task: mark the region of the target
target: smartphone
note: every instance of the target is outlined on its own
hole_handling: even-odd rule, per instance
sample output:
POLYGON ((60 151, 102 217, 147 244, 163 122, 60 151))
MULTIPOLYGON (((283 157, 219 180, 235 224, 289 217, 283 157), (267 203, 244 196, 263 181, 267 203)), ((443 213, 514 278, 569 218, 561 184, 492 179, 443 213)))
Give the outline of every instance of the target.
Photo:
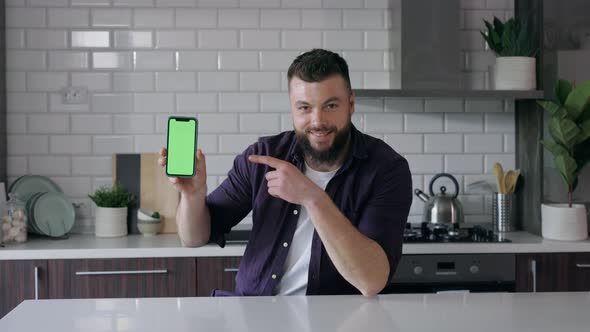
POLYGON ((190 117, 185 117, 171 116, 168 120, 167 143, 167 151, 166 174, 171 177, 193 177, 196 172, 196 163, 195 158, 197 142, 198 122, 196 118, 190 117))

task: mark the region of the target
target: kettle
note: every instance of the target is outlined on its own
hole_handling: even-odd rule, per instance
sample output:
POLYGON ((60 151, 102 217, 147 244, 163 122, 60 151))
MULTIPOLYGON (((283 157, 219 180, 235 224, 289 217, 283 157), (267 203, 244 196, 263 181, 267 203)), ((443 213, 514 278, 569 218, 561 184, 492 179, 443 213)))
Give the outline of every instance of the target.
POLYGON ((460 202, 457 198, 459 191, 459 185, 455 177, 447 173, 439 173, 432 178, 429 185, 429 196, 419 189, 415 189, 414 193, 423 201, 425 202, 423 213, 423 222, 429 223, 435 226, 452 226, 457 229, 464 220, 463 208, 460 202), (435 180, 444 177, 451 179, 455 187, 455 193, 452 195, 447 194, 445 185, 440 187, 440 193, 435 195, 433 191, 433 187, 435 180))

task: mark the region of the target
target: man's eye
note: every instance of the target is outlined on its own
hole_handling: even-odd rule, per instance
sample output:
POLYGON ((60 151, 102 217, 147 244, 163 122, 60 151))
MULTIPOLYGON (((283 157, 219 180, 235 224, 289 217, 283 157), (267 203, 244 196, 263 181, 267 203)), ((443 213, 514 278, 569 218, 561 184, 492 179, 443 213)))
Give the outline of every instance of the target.
POLYGON ((300 105, 299 110, 304 111, 306 111, 310 108, 307 106, 301 106, 300 105))
POLYGON ((339 106, 336 104, 329 104, 327 105, 328 109, 335 109, 339 106))

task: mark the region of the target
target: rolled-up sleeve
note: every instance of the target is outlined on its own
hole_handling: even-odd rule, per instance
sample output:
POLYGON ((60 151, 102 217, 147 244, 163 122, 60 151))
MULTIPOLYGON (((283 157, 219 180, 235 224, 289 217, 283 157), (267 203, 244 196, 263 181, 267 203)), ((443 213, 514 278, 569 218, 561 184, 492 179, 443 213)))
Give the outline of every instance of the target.
POLYGON ((400 157, 395 163, 381 174, 377 174, 377 179, 370 197, 358 220, 358 230, 366 236, 377 242, 383 249, 389 262, 390 271, 388 280, 391 281, 402 254, 403 234, 412 201, 412 180, 410 171, 406 160, 400 157))

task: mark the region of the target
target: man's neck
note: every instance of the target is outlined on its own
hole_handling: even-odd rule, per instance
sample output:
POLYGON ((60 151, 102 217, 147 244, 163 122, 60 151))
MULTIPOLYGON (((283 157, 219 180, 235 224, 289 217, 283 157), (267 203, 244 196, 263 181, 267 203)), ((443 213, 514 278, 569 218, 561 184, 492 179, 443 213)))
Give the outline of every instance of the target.
POLYGON ((350 135, 349 138, 345 146, 337 160, 334 162, 329 164, 320 162, 313 159, 308 156, 304 157, 305 161, 310 168, 316 171, 321 172, 328 172, 336 170, 341 167, 349 152, 351 141, 350 135))

